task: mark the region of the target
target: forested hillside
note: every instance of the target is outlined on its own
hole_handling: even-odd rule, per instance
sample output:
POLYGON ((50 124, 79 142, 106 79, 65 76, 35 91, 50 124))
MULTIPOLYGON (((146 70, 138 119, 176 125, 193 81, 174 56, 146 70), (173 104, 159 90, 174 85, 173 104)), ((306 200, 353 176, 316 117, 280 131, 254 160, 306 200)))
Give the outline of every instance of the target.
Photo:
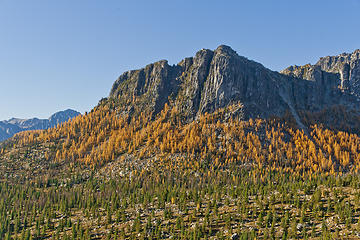
MULTIPOLYGON (((332 95, 331 88, 325 87, 324 96, 317 99, 297 99, 300 95, 284 92, 294 87, 284 88, 279 85, 271 89, 278 92, 255 91, 253 95, 224 100, 211 94, 213 86, 203 87, 211 83, 212 73, 198 87, 187 89, 189 78, 179 85, 177 98, 170 94, 165 100, 159 95, 164 86, 155 77, 150 77, 142 81, 141 72, 124 74, 114 85, 111 96, 100 101, 94 109, 54 128, 22 132, 0 145, 0 239, 256 239, 357 239, 360 235, 360 176, 360 158, 359 115, 351 100, 357 96, 335 89, 334 96, 339 96, 340 102, 333 100, 333 104, 325 104, 320 102, 332 95), (271 107, 266 107, 266 101, 273 101, 268 105, 280 103, 280 109, 253 118, 249 112, 254 104, 255 109, 270 111, 271 107), (119 94, 132 84, 138 86, 136 92, 119 94), (318 107, 308 105, 301 108, 296 105, 305 102, 309 104, 320 103, 318 107), (258 106, 253 96, 262 98, 258 106), (124 79, 125 74, 133 76, 128 80, 124 79), (146 102, 149 97, 154 98, 152 102, 146 102)), ((242 73, 252 70, 253 81, 276 81, 267 77, 280 75, 252 62, 238 58, 251 66, 248 70, 238 69, 230 82, 237 84, 239 79, 247 80, 242 73), (258 77, 258 69, 265 78, 258 77)), ((281 81, 288 79, 295 86, 313 90, 321 88, 305 79, 290 78, 283 76, 281 81)), ((200 79, 193 65, 187 74, 200 79)), ((159 70, 149 70, 144 76, 157 76, 159 70)), ((222 77, 224 85, 230 77, 219 70, 222 77)), ((223 56, 218 50, 217 62, 223 56)), ((233 60, 225 56, 225 62, 233 60)))

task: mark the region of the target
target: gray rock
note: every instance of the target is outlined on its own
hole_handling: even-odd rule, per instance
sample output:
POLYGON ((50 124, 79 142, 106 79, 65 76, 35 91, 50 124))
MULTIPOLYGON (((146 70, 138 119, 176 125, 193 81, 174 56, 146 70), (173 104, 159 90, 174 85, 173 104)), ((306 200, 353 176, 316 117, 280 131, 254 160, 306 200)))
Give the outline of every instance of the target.
POLYGON ((321 58, 315 65, 318 66, 324 71, 332 73, 338 74, 340 80, 339 84, 341 88, 349 91, 359 97, 360 95, 360 48, 352 53, 348 54, 349 53, 344 53, 337 56, 329 56, 321 58))
POLYGON ((350 109, 358 110, 358 98, 356 93, 360 75, 359 64, 359 55, 360 51, 356 51, 352 54, 337 58, 332 57, 322 59, 315 65, 308 65, 301 67, 294 66, 286 69, 280 73, 272 71, 257 63, 239 55, 228 46, 221 45, 214 51, 203 49, 196 53, 194 57, 186 58, 176 65, 171 66, 164 60, 151 64, 142 69, 126 72, 117 79, 111 90, 108 101, 116 103, 119 111, 128 112, 130 108, 132 114, 137 115, 142 113, 157 114, 163 109, 165 104, 175 107, 190 121, 197 118, 201 114, 208 112, 213 112, 217 109, 231 105, 237 105, 240 109, 235 112, 242 118, 267 118, 271 116, 281 116, 286 112, 290 112, 298 123, 299 127, 304 128, 298 115, 299 111, 319 111, 335 105, 341 104, 350 109), (348 84, 351 91, 343 90, 348 84), (340 62, 345 62, 341 66, 340 62))
POLYGON ((302 231, 302 230, 304 226, 303 224, 299 223, 297 225, 297 229, 298 231, 302 231))
POLYGON ((331 88, 340 88, 344 92, 348 94, 352 95, 359 99, 360 95, 360 49, 359 49, 349 54, 345 53, 335 56, 331 56, 323 57, 314 65, 309 64, 302 66, 292 66, 280 72, 287 75, 298 77, 315 82, 322 86, 325 86, 331 88))
POLYGON ((231 240, 236 240, 240 239, 240 236, 236 233, 235 233, 231 236, 231 240))

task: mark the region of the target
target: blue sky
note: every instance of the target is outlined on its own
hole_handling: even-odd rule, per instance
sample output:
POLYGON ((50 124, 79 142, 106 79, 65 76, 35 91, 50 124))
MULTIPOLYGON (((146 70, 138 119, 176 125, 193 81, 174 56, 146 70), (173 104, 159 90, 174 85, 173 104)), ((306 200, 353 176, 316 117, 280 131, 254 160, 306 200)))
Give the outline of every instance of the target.
POLYGON ((70 108, 83 112, 91 110, 102 97, 106 97, 115 79, 124 71, 139 68, 157 60, 168 59, 171 64, 177 64, 183 57, 193 56, 198 49, 205 48, 215 49, 220 43, 229 45, 240 54, 258 62, 273 70, 281 70, 289 65, 298 64, 315 63, 319 57, 347 52, 360 48, 360 0, 343 0, 291 1, 287 0, 217 1, 208 0, 204 1, 165 1, 155 0, 151 1, 73 0, 0 0, 0 120, 14 117, 27 118, 36 116, 46 118, 53 112, 70 108))

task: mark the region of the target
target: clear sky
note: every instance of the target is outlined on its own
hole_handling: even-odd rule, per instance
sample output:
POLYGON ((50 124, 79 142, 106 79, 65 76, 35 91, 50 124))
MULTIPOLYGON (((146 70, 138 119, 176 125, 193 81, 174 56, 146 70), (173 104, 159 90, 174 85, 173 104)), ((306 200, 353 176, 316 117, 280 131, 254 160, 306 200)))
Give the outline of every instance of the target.
POLYGON ((360 0, 304 0, 300 1, 282 0, 221 1, 203 0, 153 1, 77 0, 0 0, 0 119, 38 117, 47 118, 54 112, 70 108, 83 112, 91 110, 101 98, 107 96, 114 81, 123 71, 139 68, 157 60, 168 59, 171 64, 175 64, 185 57, 192 56, 201 48, 215 49, 220 44, 229 45, 240 54, 258 62, 273 70, 281 70, 289 65, 315 63, 319 57, 353 51, 360 47, 360 0))

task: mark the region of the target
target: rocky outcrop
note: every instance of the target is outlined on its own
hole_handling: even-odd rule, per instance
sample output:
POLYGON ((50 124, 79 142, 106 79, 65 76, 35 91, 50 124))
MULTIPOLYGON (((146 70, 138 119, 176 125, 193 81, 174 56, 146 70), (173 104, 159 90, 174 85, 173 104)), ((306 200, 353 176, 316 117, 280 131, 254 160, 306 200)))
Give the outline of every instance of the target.
POLYGON ((179 88, 178 79, 181 73, 181 66, 169 66, 166 60, 161 61, 148 65, 144 68, 139 70, 124 72, 115 82, 111 91, 111 96, 117 99, 121 105, 125 107, 129 111, 135 111, 138 113, 151 111, 156 113, 160 112, 164 105, 168 100, 171 94, 176 94, 179 88))
POLYGON ((358 98, 360 97, 360 51, 359 49, 351 53, 344 53, 337 56, 331 56, 323 57, 314 65, 309 64, 302 66, 292 66, 282 71, 281 73, 292 76, 303 78, 312 81, 314 81, 324 86, 328 86, 340 88, 342 91, 354 96, 358 98))
POLYGON ((48 119, 37 119, 39 118, 25 119, 13 118, 9 120, 0 121, 0 141, 3 141, 11 137, 17 133, 23 131, 30 130, 34 130, 45 129, 57 126, 57 125, 67 121, 81 114, 73 110, 69 109, 67 110, 58 112, 54 114, 48 119))
POLYGON ((342 89, 347 90, 352 94, 357 95, 355 96, 360 97, 360 49, 359 49, 350 54, 344 53, 337 56, 329 56, 321 58, 315 65, 318 66, 324 71, 332 73, 339 74, 340 81, 339 85, 342 89))
MULTIPOLYGON (((238 55, 234 50, 227 46, 222 45, 213 51, 206 49, 199 50, 194 57, 186 58, 176 65, 170 66, 167 61, 160 61, 139 70, 125 72, 115 82, 108 98, 117 102, 118 109, 134 114, 145 113, 155 114, 161 111, 166 103, 177 108, 190 120, 194 119, 201 114, 207 112, 212 112, 219 108, 225 107, 231 104, 242 106, 241 113, 244 118, 256 117, 265 118, 272 116, 281 116, 287 111, 291 112, 301 127, 300 118, 296 115, 299 110, 318 111, 333 105, 342 104, 350 108, 357 108, 356 96, 338 87, 340 79, 341 73, 334 71, 325 71, 325 67, 334 69, 337 64, 333 64, 334 60, 321 60, 314 66, 310 65, 299 67, 293 66, 279 73, 269 70, 260 64, 238 55)), ((354 82, 359 76, 356 69, 351 67, 348 74, 343 73, 344 79, 354 82)), ((355 53, 347 59, 349 66, 356 66, 355 53)))

